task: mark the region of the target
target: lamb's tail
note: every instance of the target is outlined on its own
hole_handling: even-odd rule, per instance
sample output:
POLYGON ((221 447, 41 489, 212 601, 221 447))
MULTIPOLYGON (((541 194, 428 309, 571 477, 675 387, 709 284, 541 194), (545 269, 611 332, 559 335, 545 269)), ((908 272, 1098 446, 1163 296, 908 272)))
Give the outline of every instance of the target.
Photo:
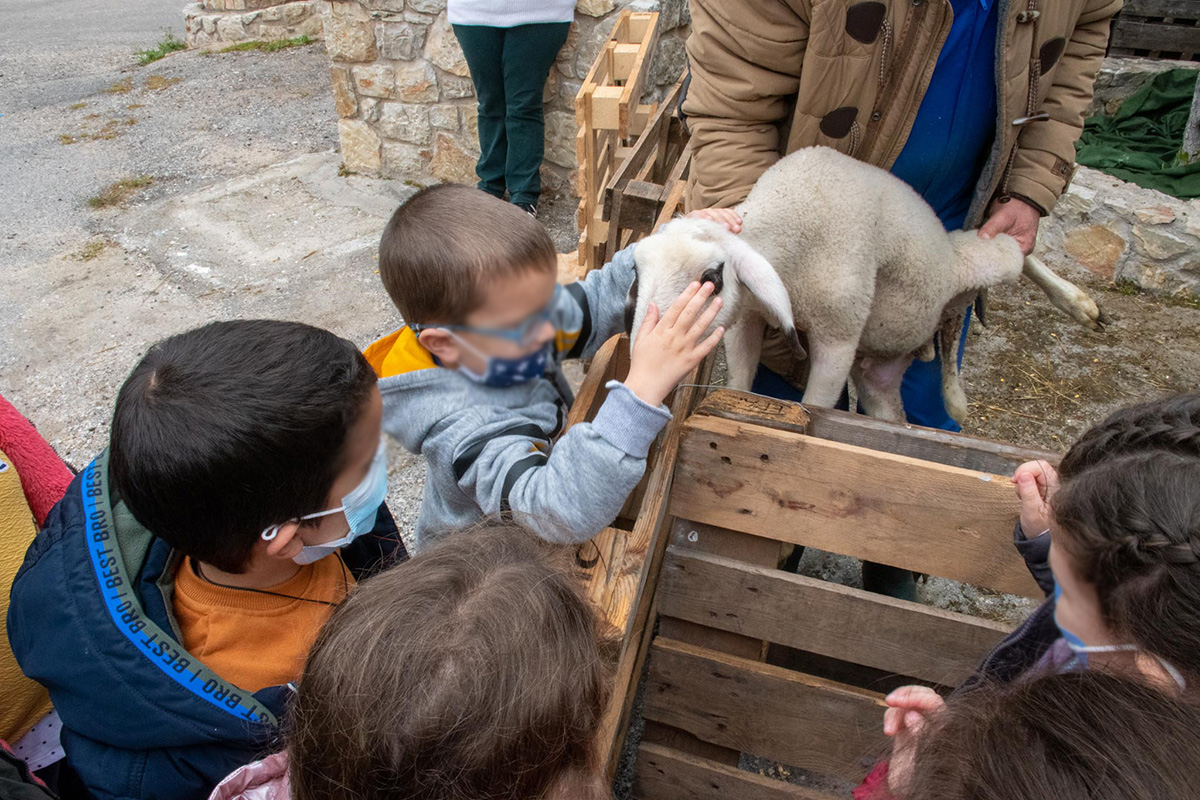
POLYGON ((1020 246, 1014 238, 1005 234, 1000 234, 990 239, 984 239, 974 231, 955 231, 948 234, 956 256, 955 273, 958 281, 957 287, 960 292, 973 292, 1001 284, 1015 281, 1021 276, 1023 257, 1020 246))

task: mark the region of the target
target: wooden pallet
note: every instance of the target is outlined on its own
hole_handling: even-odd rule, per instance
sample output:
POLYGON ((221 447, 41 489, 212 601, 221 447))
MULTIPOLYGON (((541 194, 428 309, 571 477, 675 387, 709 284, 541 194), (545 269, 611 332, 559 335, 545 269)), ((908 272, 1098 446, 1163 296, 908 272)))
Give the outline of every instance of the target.
POLYGON ((656 108, 640 102, 658 33, 658 12, 633 12, 626 8, 618 17, 609 40, 601 50, 576 97, 576 115, 578 130, 576 141, 580 203, 578 222, 580 230, 580 263, 585 272, 603 265, 608 236, 608 226, 602 214, 603 190, 627 155, 633 139, 639 135, 656 108))
POLYGON ((1123 9, 1113 21, 1108 54, 1112 56, 1145 57, 1190 60, 1200 60, 1200 0, 1126 0, 1123 9))
MULTIPOLYGON (((1017 511, 1007 478, 1022 461, 1055 456, 979 439, 719 389, 706 394, 709 369, 707 363, 677 391, 672 403, 674 418, 660 438, 646 479, 615 525, 577 551, 589 595, 624 638, 614 697, 599 738, 611 773, 617 766, 640 677, 645 674, 645 731, 636 755, 634 796, 646 800, 769 798, 779 800, 832 800, 832 795, 737 769, 744 753, 849 781, 859 780, 882 747, 882 697, 891 686, 914 682, 943 687, 957 685, 1010 627, 777 570, 781 555, 790 545, 805 545, 944 577, 999 591, 1040 598, 1041 594, 1010 542, 1017 511)), ((628 354, 618 339, 599 352, 571 417, 576 422, 590 417, 603 399, 603 384, 628 370, 628 354)))
POLYGON ((676 112, 681 93, 681 83, 675 85, 648 122, 644 130, 605 186, 601 214, 608 227, 605 254, 609 256, 634 241, 652 232, 659 223, 665 208, 670 207, 669 218, 682 198, 690 165, 690 146, 687 133, 676 112))

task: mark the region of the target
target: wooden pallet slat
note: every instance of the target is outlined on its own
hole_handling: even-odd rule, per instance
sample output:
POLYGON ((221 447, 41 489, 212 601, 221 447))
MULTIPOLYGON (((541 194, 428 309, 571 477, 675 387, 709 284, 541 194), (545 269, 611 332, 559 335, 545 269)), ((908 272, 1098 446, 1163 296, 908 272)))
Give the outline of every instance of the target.
POLYGON ((722 630, 948 686, 955 686, 972 672, 982 658, 1011 630, 1009 626, 892 598, 715 555, 670 548, 660 580, 659 613, 722 630))
POLYGON ((655 744, 641 744, 637 754, 633 795, 636 800, 837 800, 837 796, 805 788, 762 776, 655 744))
POLYGON ((882 720, 884 707, 882 695, 774 666, 659 637, 651 647, 644 716, 689 732, 706 741, 802 768, 817 770, 852 779, 860 779, 865 773, 864 753, 883 752, 882 720))
POLYGON ((1001 591, 1039 598, 1043 595, 1021 561, 1012 557, 1011 533, 1018 515, 1010 482, 1004 478, 721 418, 695 415, 685 424, 671 500, 674 515, 726 528, 937 575, 1001 591))
POLYGON ((1114 27, 1111 37, 1111 46, 1115 48, 1164 52, 1192 53, 1200 50, 1200 28, 1156 22, 1152 22, 1126 18, 1121 20, 1114 27))

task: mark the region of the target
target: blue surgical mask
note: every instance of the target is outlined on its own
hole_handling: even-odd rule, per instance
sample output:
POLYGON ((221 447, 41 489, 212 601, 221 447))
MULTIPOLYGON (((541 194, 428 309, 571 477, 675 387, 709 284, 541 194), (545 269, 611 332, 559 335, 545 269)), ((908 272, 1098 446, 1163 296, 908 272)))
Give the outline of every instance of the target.
MULTIPOLYGON (((385 442, 381 439, 367 474, 363 481, 342 499, 342 506, 303 516, 300 520, 313 519, 338 513, 344 514, 349 527, 347 534, 340 538, 316 545, 305 545, 293 559, 296 564, 305 565, 313 563, 348 545, 358 538, 373 529, 379 507, 387 496, 387 463, 385 442)), ((262 532, 262 539, 269 541, 275 538, 280 526, 273 526, 262 532)))
POLYGON ((461 345, 485 361, 485 368, 482 374, 473 371, 460 364, 457 370, 473 381, 494 388, 505 388, 530 381, 543 376, 549 363, 550 345, 548 344, 536 351, 517 358, 503 358, 486 355, 452 332, 450 333, 461 345))
MULTIPOLYGON (((1088 645, 1076 634, 1061 624, 1058 619, 1058 605, 1062 596, 1061 588, 1056 580, 1054 592, 1055 604, 1055 623, 1068 646, 1075 655, 1075 660, 1079 667, 1084 669, 1088 669, 1088 654, 1093 653, 1124 652, 1135 652, 1141 650, 1140 646, 1133 644, 1088 645)), ((1161 666, 1172 678, 1182 691, 1187 688, 1186 681, 1178 669, 1161 657, 1151 653, 1161 666)))

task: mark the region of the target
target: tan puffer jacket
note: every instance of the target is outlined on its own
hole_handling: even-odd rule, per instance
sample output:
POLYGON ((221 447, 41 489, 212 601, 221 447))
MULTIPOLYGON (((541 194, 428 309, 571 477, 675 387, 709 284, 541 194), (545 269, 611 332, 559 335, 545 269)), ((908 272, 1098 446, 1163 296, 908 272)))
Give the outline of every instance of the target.
MULTIPOLYGON (((949 0, 691 0, 692 30, 687 45, 691 78, 684 105, 694 151, 688 207, 730 207, 743 200, 759 176, 783 154, 808 146, 826 145, 883 168, 890 168, 905 143, 953 18, 949 0)), ((979 225, 992 197, 1019 196, 1047 213, 1065 189, 1074 163, 1074 148, 1108 39, 1110 18, 1119 10, 1122 0, 995 0, 999 7, 997 86, 1002 87, 994 147, 980 178, 965 225, 979 225)))

